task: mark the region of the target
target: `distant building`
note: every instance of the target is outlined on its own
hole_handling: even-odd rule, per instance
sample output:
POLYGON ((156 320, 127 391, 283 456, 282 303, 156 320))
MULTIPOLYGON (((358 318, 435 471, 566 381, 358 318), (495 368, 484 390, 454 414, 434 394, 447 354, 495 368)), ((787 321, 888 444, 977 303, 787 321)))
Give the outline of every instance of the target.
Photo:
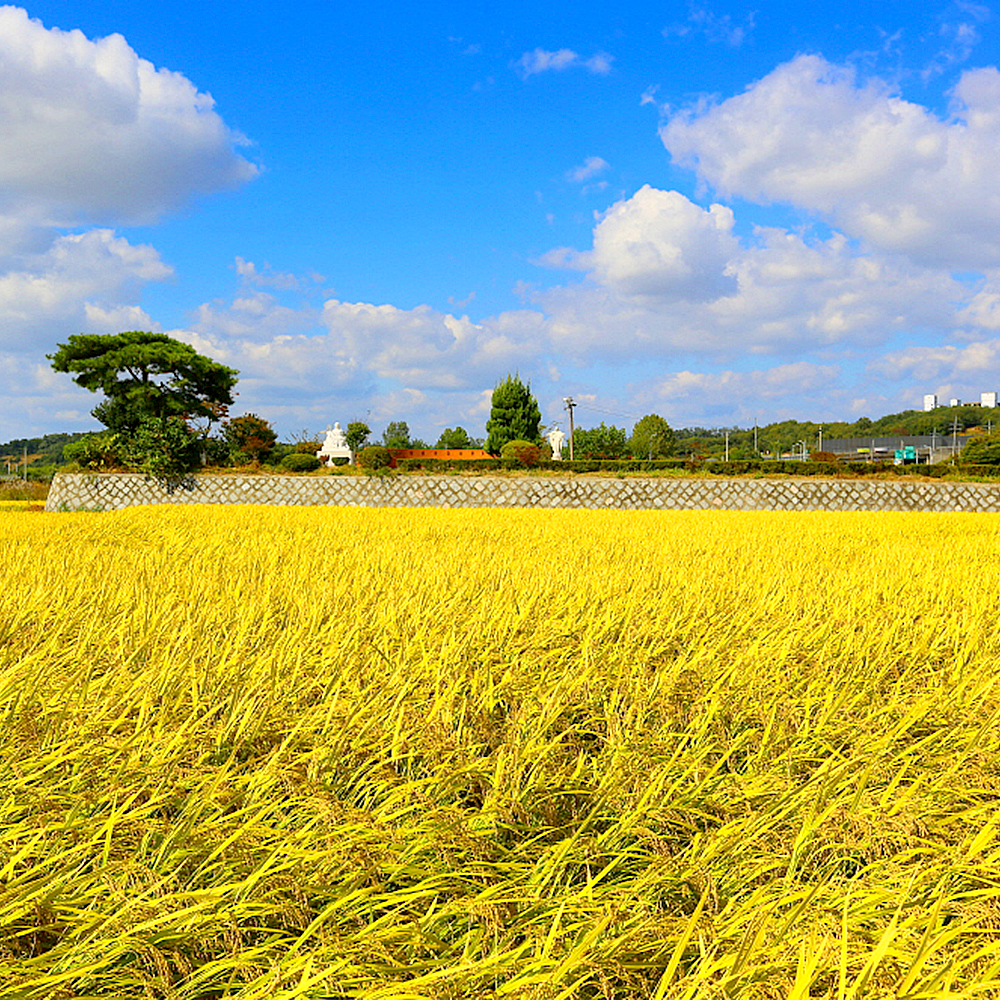
MULTIPOLYGON (((950 398, 948 403, 949 407, 968 406, 991 408, 997 408, 1000 395, 996 392, 980 392, 980 402, 968 402, 964 404, 957 398, 950 398)), ((923 394, 923 412, 931 412, 940 405, 936 394, 923 394)))

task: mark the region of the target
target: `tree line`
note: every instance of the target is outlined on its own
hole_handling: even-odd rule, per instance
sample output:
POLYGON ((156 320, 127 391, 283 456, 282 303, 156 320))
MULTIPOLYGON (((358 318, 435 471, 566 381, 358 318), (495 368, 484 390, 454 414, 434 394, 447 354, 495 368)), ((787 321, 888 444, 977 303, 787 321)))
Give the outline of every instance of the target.
MULTIPOLYGON (((254 413, 230 417, 239 372, 197 353, 193 348, 165 334, 131 331, 110 335, 85 334, 70 336, 49 358, 55 371, 70 373, 77 384, 104 397, 90 412, 106 428, 101 434, 51 435, 0 444, 0 458, 18 459, 25 448, 47 465, 73 460, 90 467, 129 467, 160 477, 181 474, 204 464, 288 463, 303 470, 322 443, 304 432, 292 443, 280 443, 270 423, 254 413)), ((676 455, 709 458, 722 457, 728 440, 729 458, 744 459, 785 452, 804 442, 808 450, 818 450, 820 430, 826 438, 942 434, 978 427, 989 421, 993 411, 969 405, 890 414, 873 421, 865 416, 849 422, 780 421, 753 428, 671 428, 662 416, 647 413, 630 430, 600 421, 598 426, 576 428, 573 435, 573 456, 586 459, 661 458, 676 455)), ((433 447, 456 450, 481 448, 493 455, 501 455, 507 446, 548 448, 537 400, 518 374, 510 374, 494 387, 486 439, 474 437, 461 426, 444 428, 433 447)), ((346 425, 347 443, 355 453, 373 446, 392 449, 432 447, 411 433, 406 421, 391 421, 377 440, 365 421, 355 420, 346 425)))

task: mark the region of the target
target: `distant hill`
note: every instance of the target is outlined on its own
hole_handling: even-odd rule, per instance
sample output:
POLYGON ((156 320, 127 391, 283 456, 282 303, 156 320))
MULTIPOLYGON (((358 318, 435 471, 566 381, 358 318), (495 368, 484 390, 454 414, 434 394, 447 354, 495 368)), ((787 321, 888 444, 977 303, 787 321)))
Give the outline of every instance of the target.
MULTIPOLYGON (((984 432, 990 429, 1000 429, 1000 409, 967 405, 955 407, 939 407, 931 411, 909 410, 883 416, 875 420, 865 417, 852 421, 815 422, 791 420, 760 425, 757 429, 757 441, 760 452, 788 453, 800 442, 804 442, 808 451, 818 449, 820 427, 825 440, 854 437, 904 435, 927 435, 935 431, 943 435, 950 434, 954 425, 959 433, 982 427, 984 432)), ((707 457, 722 456, 725 436, 728 429, 731 458, 748 458, 753 454, 754 428, 709 428, 693 427, 675 429, 678 453, 683 455, 693 451, 707 457)))
POLYGON ((29 464, 56 465, 64 464, 63 451, 64 446, 85 436, 87 432, 50 434, 35 438, 16 439, 0 444, 0 462, 14 461, 21 462, 26 447, 29 458, 29 464))

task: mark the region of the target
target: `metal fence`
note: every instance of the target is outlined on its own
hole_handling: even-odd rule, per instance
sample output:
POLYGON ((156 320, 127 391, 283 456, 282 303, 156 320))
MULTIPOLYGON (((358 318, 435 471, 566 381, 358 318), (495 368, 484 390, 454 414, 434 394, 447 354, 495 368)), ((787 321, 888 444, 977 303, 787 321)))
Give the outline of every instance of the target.
POLYGON ((824 439, 822 450, 840 454, 852 453, 865 454, 875 451, 889 452, 907 447, 936 450, 951 447, 954 442, 960 448, 976 435, 959 434, 953 439, 951 434, 938 433, 929 435, 910 436, 904 435, 872 437, 856 437, 840 439, 824 439))

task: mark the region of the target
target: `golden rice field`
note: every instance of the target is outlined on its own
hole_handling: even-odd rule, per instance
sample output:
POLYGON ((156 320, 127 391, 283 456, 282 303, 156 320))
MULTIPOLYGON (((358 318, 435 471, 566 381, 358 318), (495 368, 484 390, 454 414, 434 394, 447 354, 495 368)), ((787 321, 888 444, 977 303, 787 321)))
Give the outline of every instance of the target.
POLYGON ((1000 519, 992 515, 157 507, 102 514, 47 514, 11 508, 0 514, 0 989, 3 1000, 46 998, 717 998, 1000 997, 1000 519))

